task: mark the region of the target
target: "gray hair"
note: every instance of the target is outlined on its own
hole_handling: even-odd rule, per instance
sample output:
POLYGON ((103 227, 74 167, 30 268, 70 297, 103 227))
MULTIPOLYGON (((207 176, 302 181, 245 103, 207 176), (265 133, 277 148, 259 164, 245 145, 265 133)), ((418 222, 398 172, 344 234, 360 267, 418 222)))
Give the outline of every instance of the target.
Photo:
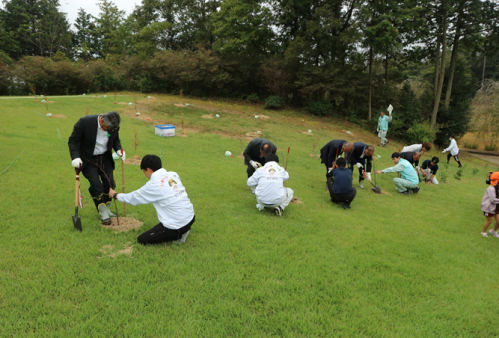
POLYGON ((121 121, 120 116, 117 112, 113 111, 109 112, 107 112, 101 116, 104 123, 105 126, 109 128, 115 129, 119 128, 120 124, 121 121))

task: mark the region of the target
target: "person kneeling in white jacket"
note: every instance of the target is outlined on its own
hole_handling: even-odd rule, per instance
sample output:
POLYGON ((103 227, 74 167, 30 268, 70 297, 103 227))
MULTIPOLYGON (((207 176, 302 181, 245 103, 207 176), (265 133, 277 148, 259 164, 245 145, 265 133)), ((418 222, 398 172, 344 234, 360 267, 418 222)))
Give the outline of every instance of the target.
POLYGON ((250 187, 255 187, 255 193, 258 204, 256 206, 260 211, 266 208, 274 208, 274 213, 278 216, 282 216, 282 212, 291 201, 293 197, 293 190, 289 188, 284 187, 283 182, 289 179, 289 175, 285 170, 285 169, 279 166, 279 157, 275 154, 270 154, 265 157, 265 165, 257 169, 247 181, 247 185, 250 187))
POLYGON ((156 210, 160 223, 151 229, 140 235, 137 240, 142 244, 147 244, 160 243, 170 241, 176 241, 184 243, 195 220, 195 216, 193 206, 188 197, 185 189, 177 173, 166 171, 162 166, 161 159, 155 155, 146 155, 142 160, 140 166, 145 175, 149 180, 143 187, 130 193, 118 193, 111 188, 109 191, 109 196, 126 203, 133 205, 140 205, 152 203, 156 210))

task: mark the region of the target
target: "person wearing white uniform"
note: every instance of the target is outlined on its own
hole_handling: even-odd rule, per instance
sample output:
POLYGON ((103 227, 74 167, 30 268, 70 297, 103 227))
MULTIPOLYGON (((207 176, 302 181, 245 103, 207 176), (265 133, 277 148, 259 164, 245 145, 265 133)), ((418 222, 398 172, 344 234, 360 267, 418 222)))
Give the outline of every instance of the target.
POLYGON ((161 159, 155 155, 146 155, 142 160, 140 166, 145 175, 149 180, 143 187, 130 193, 118 193, 110 188, 109 195, 121 202, 123 202, 133 205, 140 205, 152 203, 156 210, 160 223, 151 229, 140 235, 137 239, 139 243, 144 244, 162 243, 168 241, 176 241, 184 243, 195 220, 194 208, 188 197, 185 189, 177 173, 166 171, 162 166, 161 159))
POLYGON ((275 154, 269 154, 265 159, 265 165, 257 169, 247 181, 247 185, 250 187, 255 188, 255 194, 257 199, 257 203, 256 207, 261 211, 265 208, 273 208, 276 215, 281 217, 283 211, 290 203, 293 197, 293 190, 289 188, 284 187, 283 182, 289 179, 289 175, 283 168, 279 166, 279 157, 275 154))
POLYGON ((401 152, 399 153, 412 152, 418 152, 422 153, 423 156, 424 154, 424 153, 431 150, 431 143, 427 142, 420 144, 415 144, 408 146, 404 146, 401 152))
POLYGON ((450 138, 451 143, 449 147, 443 150, 442 153, 444 153, 448 151, 451 153, 447 154, 447 162, 448 164, 451 157, 452 156, 453 156, 455 160, 459 165, 459 168, 463 167, 462 166, 460 161, 458 157, 459 149, 455 140, 454 135, 450 135, 449 140, 450 138))

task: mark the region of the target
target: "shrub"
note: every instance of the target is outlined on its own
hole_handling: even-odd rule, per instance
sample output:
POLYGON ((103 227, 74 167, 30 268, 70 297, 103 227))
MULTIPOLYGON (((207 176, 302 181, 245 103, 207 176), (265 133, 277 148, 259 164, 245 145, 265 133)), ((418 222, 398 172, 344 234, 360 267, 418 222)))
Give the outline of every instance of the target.
POLYGON ((487 144, 489 145, 485 145, 485 150, 488 151, 496 151, 498 150, 498 146, 495 144, 487 144))
POLYGON ((246 101, 247 102, 255 103, 259 100, 259 96, 255 93, 251 93, 253 94, 247 96, 246 101))
POLYGON ((478 149, 479 147, 478 143, 466 142, 464 142, 464 147, 467 149, 478 149))
POLYGON ((265 101, 265 105, 264 108, 267 109, 278 109, 283 107, 285 103, 283 98, 279 97, 281 96, 271 95, 273 96, 269 96, 265 101))
POLYGON ((313 114, 320 116, 328 115, 332 114, 333 110, 333 106, 330 102, 324 101, 310 101, 308 105, 308 110, 313 114))
POLYGON ((405 138, 409 145, 410 144, 421 142, 428 142, 433 143, 435 136, 435 131, 431 130, 428 124, 420 123, 415 122, 407 131, 405 138))

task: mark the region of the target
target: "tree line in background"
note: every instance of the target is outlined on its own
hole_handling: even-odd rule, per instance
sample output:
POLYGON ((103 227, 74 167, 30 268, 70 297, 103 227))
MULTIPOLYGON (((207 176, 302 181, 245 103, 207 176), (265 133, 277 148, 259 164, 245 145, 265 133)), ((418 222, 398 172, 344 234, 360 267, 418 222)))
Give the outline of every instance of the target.
POLYGON ((119 90, 173 93, 203 97, 227 97, 266 102, 266 106, 277 108, 285 104, 304 107, 314 114, 344 117, 375 130, 378 113, 392 103, 398 115, 391 125, 391 134, 407 141, 434 141, 438 144, 445 143, 450 132, 460 138, 470 127, 472 98, 480 87, 483 78, 499 80, 499 4, 493 0, 217 0, 143 0, 128 17, 112 1, 99 0, 100 13, 96 18, 80 8, 73 30, 59 7, 59 0, 3 0, 4 8, 0 12, 0 95, 28 94, 30 88, 41 94, 75 94, 119 90))

